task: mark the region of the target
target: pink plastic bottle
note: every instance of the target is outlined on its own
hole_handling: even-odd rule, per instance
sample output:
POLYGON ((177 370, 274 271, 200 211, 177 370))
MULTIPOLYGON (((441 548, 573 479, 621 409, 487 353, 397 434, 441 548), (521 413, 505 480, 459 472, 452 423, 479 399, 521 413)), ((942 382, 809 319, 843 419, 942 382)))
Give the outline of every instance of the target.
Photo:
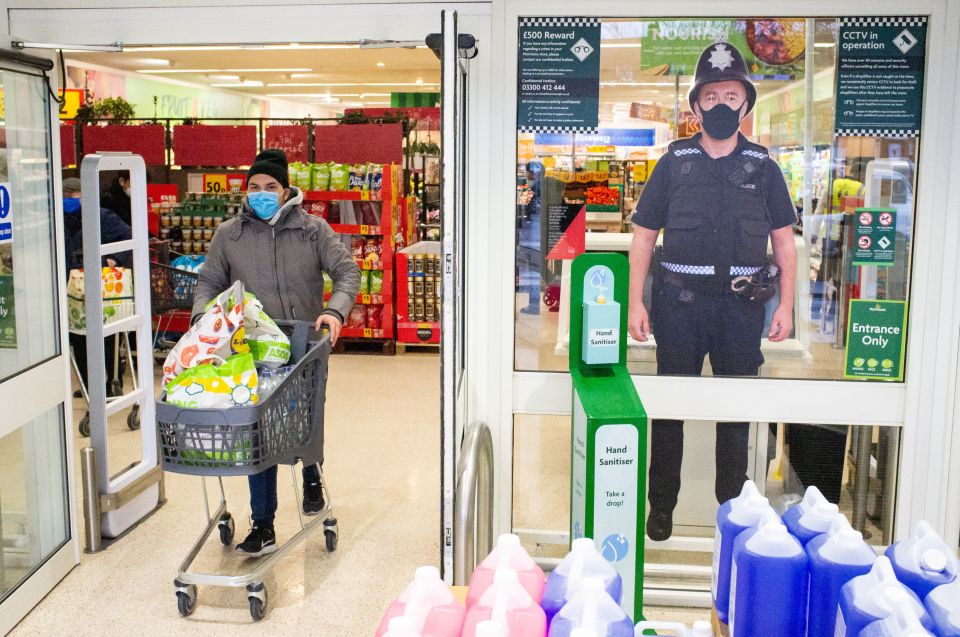
POLYGON ((520 583, 535 603, 539 604, 542 598, 545 582, 545 576, 542 570, 525 551, 521 545, 519 536, 512 534, 505 534, 498 537, 497 545, 473 572, 470 581, 466 603, 468 609, 475 604, 492 584, 496 571, 507 570, 516 572, 520 583))
POLYGON ((476 603, 467 610, 461 637, 479 637, 482 633, 478 632, 478 625, 488 620, 492 620, 507 628, 506 637, 546 637, 546 619, 545 612, 530 596, 520 582, 517 573, 511 570, 500 570, 495 573, 493 583, 476 603))
POLYGON ((413 629, 423 637, 458 637, 464 620, 465 609, 455 598, 448 586, 443 581, 437 568, 430 566, 424 566, 416 570, 414 580, 389 607, 376 632, 376 637, 382 637, 387 633, 391 619, 400 616, 405 616, 413 620, 413 629))

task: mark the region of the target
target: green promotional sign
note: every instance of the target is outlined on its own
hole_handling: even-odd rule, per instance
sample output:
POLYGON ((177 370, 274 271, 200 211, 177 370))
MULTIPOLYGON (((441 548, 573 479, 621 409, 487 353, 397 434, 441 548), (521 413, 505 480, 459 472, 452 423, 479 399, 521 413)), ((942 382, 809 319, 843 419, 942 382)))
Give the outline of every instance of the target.
POLYGON ((903 373, 906 323, 906 301, 853 299, 850 301, 844 377, 849 379, 858 378, 903 381, 903 373))
POLYGON ((700 54, 709 46, 723 40, 736 47, 744 58, 751 76, 755 79, 798 79, 803 76, 802 57, 805 46, 805 21, 801 19, 726 20, 659 20, 646 23, 641 39, 641 69, 647 75, 694 75, 700 54))
POLYGON ((518 132, 564 132, 597 133, 599 118, 600 52, 601 21, 597 18, 558 17, 554 18, 524 18, 520 20, 519 43, 518 102, 518 132))
POLYGON ((926 43, 927 17, 894 17, 862 17, 841 19, 838 49, 835 126, 837 135, 903 137, 920 135, 926 43))
POLYGON ((13 276, 10 274, 0 274, 0 348, 7 349, 16 349, 17 345, 16 328, 14 306, 14 295, 13 276))
POLYGON ((856 244, 854 248, 853 265, 858 266, 892 266, 894 262, 894 250, 896 242, 896 211, 892 209, 856 208, 855 238, 856 244))

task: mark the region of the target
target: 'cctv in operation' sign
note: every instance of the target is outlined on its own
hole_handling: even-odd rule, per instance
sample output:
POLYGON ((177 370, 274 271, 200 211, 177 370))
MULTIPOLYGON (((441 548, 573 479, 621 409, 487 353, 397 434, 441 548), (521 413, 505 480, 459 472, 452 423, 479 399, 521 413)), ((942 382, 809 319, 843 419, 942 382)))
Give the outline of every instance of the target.
POLYGON ((10 186, 9 182, 0 183, 0 244, 8 243, 12 242, 13 236, 13 219, 12 198, 10 192, 10 186))

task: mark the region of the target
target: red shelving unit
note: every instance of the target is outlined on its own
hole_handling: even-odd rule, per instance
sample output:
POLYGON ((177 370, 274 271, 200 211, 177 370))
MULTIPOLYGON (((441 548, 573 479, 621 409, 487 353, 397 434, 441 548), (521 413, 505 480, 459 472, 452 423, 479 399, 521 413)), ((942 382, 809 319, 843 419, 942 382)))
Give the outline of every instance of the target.
MULTIPOLYGON (((329 217, 329 207, 313 206, 313 202, 328 202, 351 201, 359 202, 374 201, 380 203, 379 224, 352 224, 330 223, 331 227, 337 234, 380 239, 381 251, 379 261, 358 259, 357 264, 363 270, 383 272, 381 294, 357 294, 356 306, 381 306, 379 327, 365 326, 349 326, 349 316, 339 337, 347 341, 381 341, 385 344, 384 350, 390 353, 396 352, 396 314, 394 300, 394 272, 396 228, 400 218, 402 191, 402 168, 397 165, 385 165, 380 193, 348 191, 304 191, 304 208, 309 212, 325 218, 329 217)), ((325 298, 329 299, 330 295, 326 293, 325 298)))
POLYGON ((439 256, 439 242, 420 242, 412 245, 398 252, 396 256, 397 286, 397 341, 407 345, 438 345, 440 341, 440 330, 439 313, 441 309, 439 289, 441 278, 438 270, 440 261, 435 261, 435 267, 428 271, 433 283, 429 286, 434 298, 433 317, 427 317, 426 307, 417 307, 415 300, 425 303, 428 296, 426 288, 421 294, 416 283, 418 279, 425 288, 424 282, 428 274, 427 268, 417 269, 415 265, 411 268, 411 261, 416 262, 415 255, 439 256))

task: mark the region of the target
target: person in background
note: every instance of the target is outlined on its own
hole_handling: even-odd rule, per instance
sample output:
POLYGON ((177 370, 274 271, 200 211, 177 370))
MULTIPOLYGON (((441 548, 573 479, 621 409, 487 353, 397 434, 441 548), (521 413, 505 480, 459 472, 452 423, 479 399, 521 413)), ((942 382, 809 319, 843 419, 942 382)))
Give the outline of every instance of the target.
MULTIPOLYGON (((81 182, 79 178, 71 177, 63 180, 62 188, 63 194, 65 262, 67 277, 71 270, 83 269, 83 252, 81 194, 81 182)), ((101 243, 109 243, 132 239, 131 227, 124 222, 111 210, 101 207, 100 212, 101 243)), ((85 386, 89 386, 88 381, 86 335, 69 333, 69 342, 74 354, 80 374, 85 386)), ((114 375, 115 338, 111 336, 104 339, 108 397, 115 395, 109 381, 114 375)), ((131 252, 123 252, 103 259, 102 265, 108 267, 131 267, 131 252)), ((74 398, 82 395, 79 391, 74 393, 74 398)))
MULTIPOLYGON (((201 315, 208 302, 238 280, 263 303, 264 311, 273 319, 313 321, 318 332, 324 327, 329 329, 331 340, 335 345, 345 317, 349 315, 360 286, 360 268, 339 237, 322 218, 309 215, 301 208, 303 193, 288 184, 288 161, 281 149, 267 149, 257 155, 247 174, 246 194, 240 214, 226 221, 216 230, 196 288, 193 315, 195 319, 201 315), (323 271, 333 279, 333 291, 329 303, 324 307, 323 271)), ((258 474, 249 476, 252 527, 247 539, 236 547, 237 552, 253 557, 275 552, 277 548, 274 521, 277 506, 277 469, 275 465, 258 474)), ((303 457, 303 512, 308 515, 318 515, 325 507, 319 470, 323 462, 323 431, 321 426, 311 441, 315 457, 303 457)))
POLYGON ((527 294, 528 304, 519 311, 524 314, 540 314, 542 252, 541 239, 541 214, 542 200, 541 193, 544 168, 542 163, 535 160, 527 164, 525 182, 518 186, 519 283, 518 292, 527 294))
MULTIPOLYGON (((780 297, 767 334, 771 342, 783 341, 792 334, 796 255, 793 227, 797 214, 782 173, 764 146, 749 142, 738 129, 755 104, 756 94, 741 53, 729 43, 718 42, 702 52, 688 100, 703 129, 693 136, 673 142, 655 167, 633 214, 634 236, 630 252, 629 333, 643 343, 653 331, 656 337, 657 374, 700 376, 707 354, 715 376, 756 376, 764 360, 761 349, 765 320, 765 304, 772 296, 770 279, 779 276, 780 297), (660 230, 663 234, 662 260, 654 271, 652 310, 649 315, 643 301, 644 285, 660 230), (772 246, 773 265, 767 256, 768 239, 772 246)), ((651 540, 662 541, 670 537, 680 488, 684 433, 682 420, 658 420, 652 422, 648 496, 651 507, 646 529, 651 540)), ((747 477, 749 422, 716 423, 715 495, 719 504, 737 495, 747 477)))
POLYGON ((104 192, 101 197, 101 206, 115 212, 117 216, 129 226, 132 226, 131 202, 130 187, 130 178, 129 171, 118 171, 117 175, 110 185, 104 192))

